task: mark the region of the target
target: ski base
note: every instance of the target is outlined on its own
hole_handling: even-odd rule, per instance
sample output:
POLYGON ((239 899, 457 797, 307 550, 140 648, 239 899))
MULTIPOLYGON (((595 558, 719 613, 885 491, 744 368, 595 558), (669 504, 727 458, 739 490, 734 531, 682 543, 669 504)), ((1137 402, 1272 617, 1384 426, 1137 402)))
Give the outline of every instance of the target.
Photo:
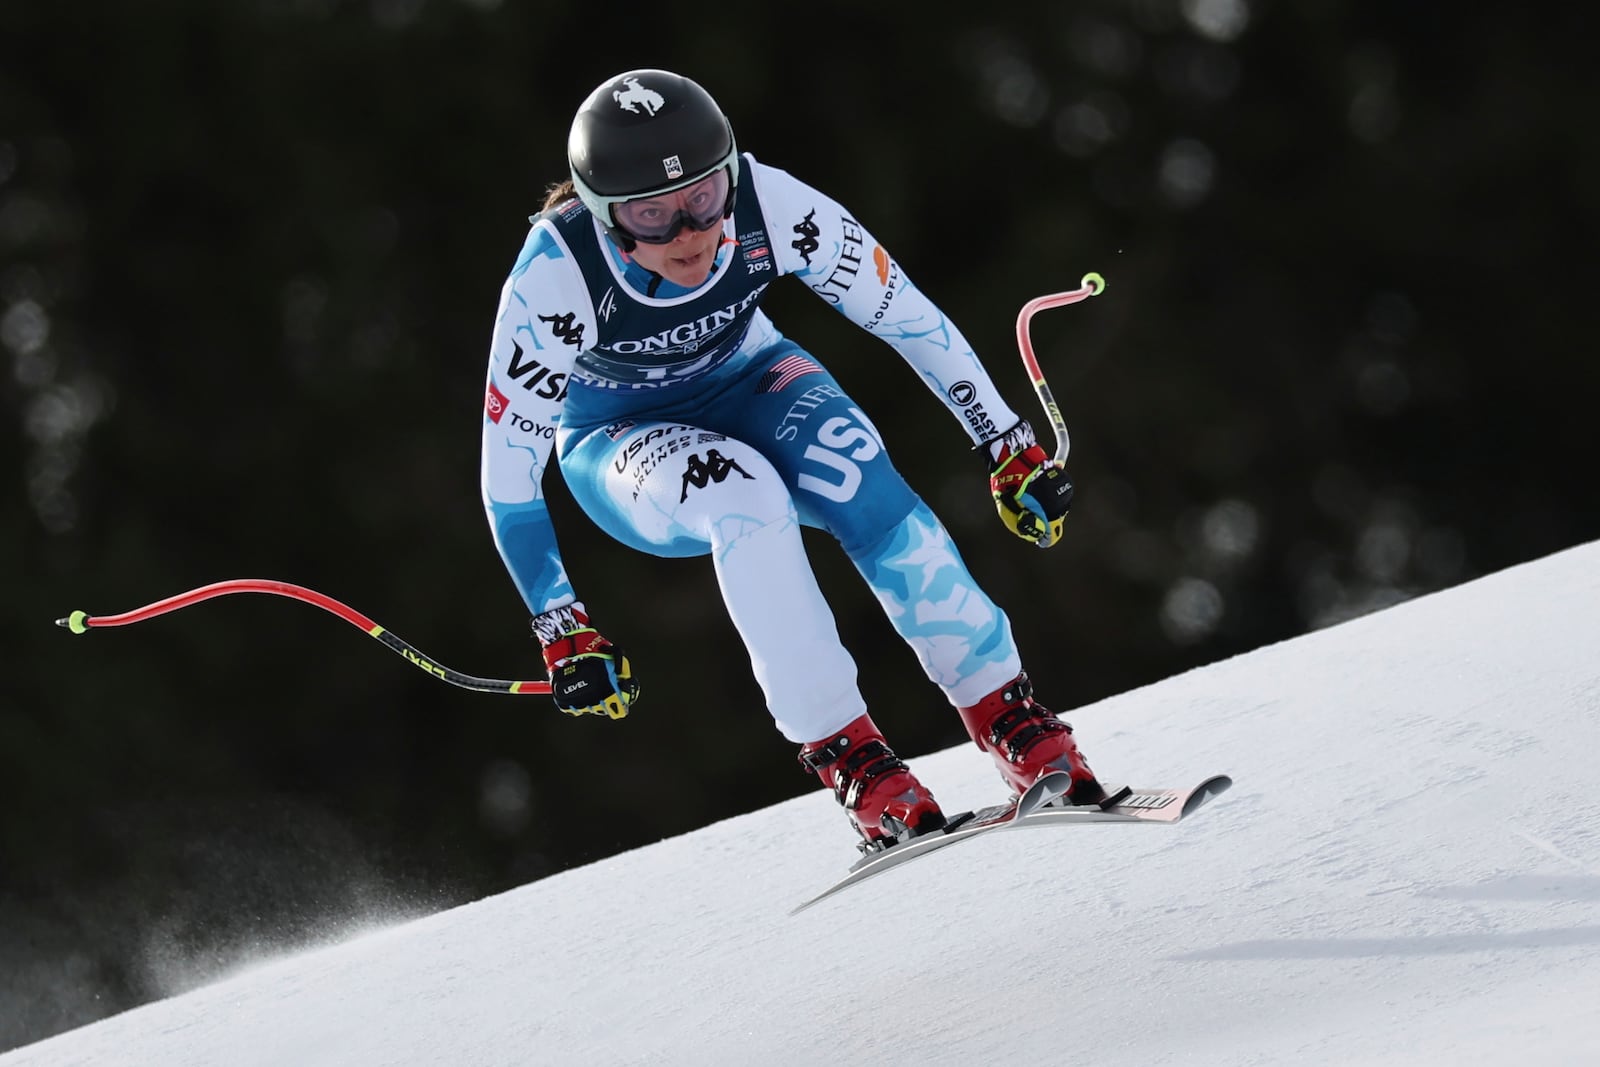
POLYGON ((989 831, 1012 828, 1035 828, 1081 823, 1125 823, 1176 824, 1231 787, 1231 777, 1217 774, 1188 789, 1108 787, 1108 797, 1099 804, 1076 806, 1059 803, 1071 781, 1064 772, 1045 776, 1016 801, 952 816, 943 830, 911 838, 881 851, 871 852, 853 865, 846 875, 823 891, 789 911, 792 916, 833 895, 893 867, 989 831))

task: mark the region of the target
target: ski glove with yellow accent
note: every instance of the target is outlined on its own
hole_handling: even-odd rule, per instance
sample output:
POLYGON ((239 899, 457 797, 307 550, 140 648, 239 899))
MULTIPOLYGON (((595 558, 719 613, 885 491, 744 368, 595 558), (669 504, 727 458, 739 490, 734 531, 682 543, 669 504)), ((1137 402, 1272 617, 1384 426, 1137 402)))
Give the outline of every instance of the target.
POLYGON ((621 649, 604 638, 592 627, 581 602, 543 612, 532 620, 534 631, 541 643, 551 685, 552 697, 560 710, 570 715, 601 714, 617 719, 625 717, 639 694, 639 686, 633 675, 630 662, 621 649))
POLYGON ((1063 468, 1054 462, 1037 442, 1033 429, 1025 419, 1003 435, 988 443, 991 462, 990 487, 1000 517, 1008 529, 1023 539, 1043 548, 1055 544, 1062 536, 1065 518, 1073 497, 1073 484, 1063 468))

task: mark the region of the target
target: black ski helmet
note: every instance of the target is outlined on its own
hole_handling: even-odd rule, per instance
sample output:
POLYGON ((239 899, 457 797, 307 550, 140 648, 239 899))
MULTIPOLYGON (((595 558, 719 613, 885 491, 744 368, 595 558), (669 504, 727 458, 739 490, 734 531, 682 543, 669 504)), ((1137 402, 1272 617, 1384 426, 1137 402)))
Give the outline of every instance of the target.
POLYGON ((730 122, 710 94, 689 78, 663 70, 638 69, 615 76, 598 86, 577 110, 569 133, 568 153, 571 176, 579 197, 624 251, 632 251, 636 241, 618 224, 611 207, 618 202, 686 187, 725 167, 730 171, 724 218, 732 214, 739 171, 737 148, 730 122))

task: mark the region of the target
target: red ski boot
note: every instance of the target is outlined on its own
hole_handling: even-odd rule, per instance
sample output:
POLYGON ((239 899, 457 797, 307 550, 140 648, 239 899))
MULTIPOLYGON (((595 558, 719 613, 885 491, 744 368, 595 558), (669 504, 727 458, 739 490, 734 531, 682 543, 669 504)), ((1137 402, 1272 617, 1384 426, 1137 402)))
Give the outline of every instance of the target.
POLYGON ((947 822, 932 794, 914 778, 906 764, 890 750, 869 715, 863 715, 829 737, 802 746, 799 758, 807 770, 817 774, 840 802, 863 839, 859 846, 864 853, 885 849, 907 838, 942 829, 947 822))
POLYGON ((1065 798, 1069 804, 1095 804, 1105 799, 1106 793, 1085 760, 1074 739, 1071 726, 1033 700, 1031 684, 1025 672, 974 706, 957 709, 963 724, 978 746, 993 755, 1004 781, 1019 795, 1046 773, 1066 770, 1074 781, 1065 798))

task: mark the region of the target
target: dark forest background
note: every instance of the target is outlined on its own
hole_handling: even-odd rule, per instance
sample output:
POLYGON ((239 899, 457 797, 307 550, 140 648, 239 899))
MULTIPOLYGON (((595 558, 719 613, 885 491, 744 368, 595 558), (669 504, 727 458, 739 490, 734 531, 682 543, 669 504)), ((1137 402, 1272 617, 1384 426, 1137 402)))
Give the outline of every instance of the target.
MULTIPOLYGON (((602 630, 631 650, 645 695, 627 721, 569 720, 542 698, 478 695, 436 682, 329 614, 276 597, 227 597, 140 625, 75 637, 51 624, 74 609, 113 614, 225 577, 277 577, 337 596, 453 668, 497 677, 543 677, 523 607, 493 548, 477 492, 484 361, 499 290, 546 184, 563 176, 566 122, 593 84, 636 65, 681 69, 720 97, 745 147, 849 205, 975 342, 1013 406, 1045 426, 1012 339, 1021 303, 1102 271, 1105 295, 1037 318, 1033 337, 1071 429, 1078 497, 1065 545, 1039 553, 1005 533, 961 430, 892 352, 794 284, 779 284, 766 305, 781 327, 824 359, 874 418, 907 477, 949 524, 978 578, 1010 612, 1043 701, 1066 709, 1600 536, 1593 406, 1600 395, 1594 242, 1600 221, 1600 94, 1579 26, 1585 9, 1314 0, 1091 0, 916 8, 561 7, 504 0, 259 0, 74 4, 0 1, 0 574, 0 1049, 213 979, 244 960, 472 899, 814 789, 769 721, 706 561, 636 557, 594 531, 551 482, 569 572, 602 630)), ((906 755, 963 743, 960 728, 834 545, 809 541, 876 717, 906 755)), ((1088 753, 1109 722, 1079 722, 1088 753)), ((841 814, 839 866, 854 857, 841 814)), ((1405 752, 1372 752, 1405 774, 1405 752)))

